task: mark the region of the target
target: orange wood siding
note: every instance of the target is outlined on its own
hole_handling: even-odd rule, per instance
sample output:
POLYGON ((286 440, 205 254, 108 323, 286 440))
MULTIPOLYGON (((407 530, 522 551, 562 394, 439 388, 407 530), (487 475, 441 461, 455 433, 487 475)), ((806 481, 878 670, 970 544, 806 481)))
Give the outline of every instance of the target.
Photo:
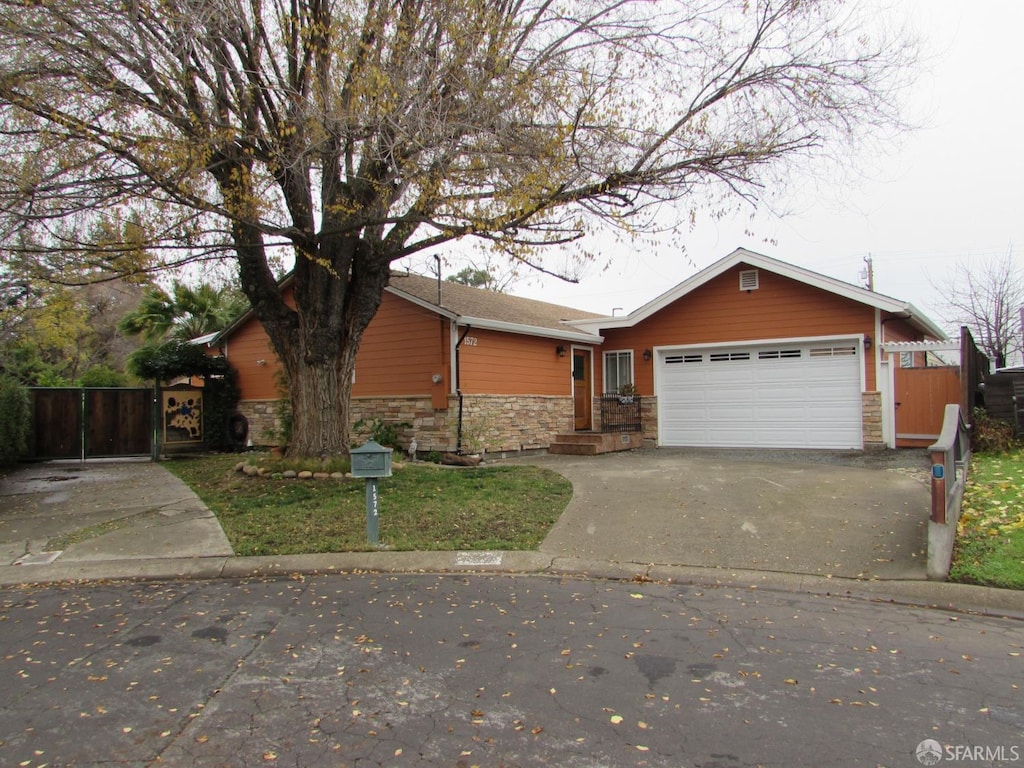
POLYGON ((274 377, 281 367, 279 361, 267 335, 259 321, 253 317, 228 338, 225 346, 228 361, 238 372, 242 400, 278 399, 279 395, 274 377), (265 360, 265 365, 258 365, 257 360, 265 360))
POLYGON ((470 329, 466 339, 476 339, 476 344, 464 342, 460 350, 461 387, 464 394, 493 394, 570 396, 572 392, 570 343, 551 339, 480 329, 470 329), (560 344, 566 348, 566 357, 558 357, 555 350, 560 344))
MULTIPOLYGON (((432 377, 435 372, 443 376, 443 386, 447 387, 449 376, 447 323, 434 313, 385 292, 379 311, 365 332, 356 361, 356 379, 352 393, 354 397, 423 394, 431 393, 433 386, 432 377)), ((252 318, 229 337, 226 344, 228 361, 239 371, 239 383, 242 400, 276 399, 279 395, 274 378, 281 365, 259 320, 252 318), (257 365, 257 360, 265 360, 264 366, 257 365)), ((290 290, 285 299, 291 303, 290 290)))
MULTIPOLYGON (((886 315, 882 322, 882 338, 886 341, 900 342, 919 341, 925 340, 925 336, 908 324, 905 320, 886 315)), ((912 352, 913 363, 912 367, 920 367, 925 365, 927 360, 927 353, 923 352, 912 352)), ((901 367, 901 355, 894 355, 897 367, 901 367)))
POLYGON ((429 310, 385 292, 380 308, 365 332, 356 360, 355 382, 351 393, 355 397, 428 394, 433 390, 432 376, 440 373, 447 388, 450 369, 448 362, 449 334, 449 322, 429 310))
MULTIPOLYGON (((765 339, 864 334, 874 335, 874 309, 870 307, 765 270, 759 269, 759 288, 748 292, 739 290, 739 272, 751 267, 738 265, 631 328, 604 330, 603 350, 633 350, 635 383, 641 395, 653 395, 653 375, 655 360, 643 361, 643 350, 661 346, 738 342, 765 339)), ((868 353, 867 359, 866 389, 875 390, 874 354, 868 353)), ((603 385, 603 355, 598 352, 595 368, 599 390, 603 385)))
POLYGON ((919 341, 924 340, 924 336, 905 321, 897 318, 895 319, 887 313, 882 317, 882 341, 889 341, 897 342, 908 341, 919 341))

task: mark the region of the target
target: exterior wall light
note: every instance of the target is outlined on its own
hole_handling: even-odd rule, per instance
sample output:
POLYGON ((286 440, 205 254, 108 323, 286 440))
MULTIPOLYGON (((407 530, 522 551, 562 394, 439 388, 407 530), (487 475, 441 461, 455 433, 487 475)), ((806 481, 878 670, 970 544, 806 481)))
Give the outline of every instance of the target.
POLYGON ((558 345, 555 350, 558 357, 562 358, 566 357, 567 353, 567 348, 563 345, 558 345))

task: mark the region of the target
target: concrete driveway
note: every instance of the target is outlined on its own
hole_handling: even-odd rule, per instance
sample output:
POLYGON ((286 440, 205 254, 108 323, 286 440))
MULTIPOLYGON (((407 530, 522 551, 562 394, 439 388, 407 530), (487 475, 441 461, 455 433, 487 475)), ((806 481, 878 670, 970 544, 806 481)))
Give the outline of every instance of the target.
POLYGON ((22 465, 0 477, 0 567, 15 564, 47 564, 59 556, 63 563, 153 560, 159 558, 186 558, 232 555, 232 549, 214 515, 188 487, 160 465, 148 461, 125 460, 114 462, 52 462, 22 465))
POLYGON ((927 453, 918 450, 852 453, 769 451, 701 451, 686 449, 659 449, 617 453, 594 457, 548 456, 518 459, 554 469, 572 481, 575 491, 572 501, 539 550, 545 554, 603 561, 763 570, 814 575, 887 579, 925 579, 927 526, 930 498, 927 453))
MULTIPOLYGON (((644 566, 675 565, 875 579, 925 579, 925 547, 929 498, 927 457, 923 451, 894 451, 877 454, 711 451, 656 449, 589 457, 539 456, 509 460, 549 467, 573 481, 574 497, 537 553, 522 553, 549 564, 556 559, 644 566)), ((54 463, 22 467, 0 480, 0 568, 19 563, 55 568, 68 579, 89 564, 114 563, 121 577, 142 573, 148 563, 170 562, 175 569, 191 562, 204 562, 216 572, 232 557, 231 548, 215 517, 185 485, 161 466, 147 462, 93 463, 54 463)), ((451 569, 453 553, 355 553, 369 562, 358 566, 390 568, 394 559, 413 558, 417 568, 451 569)), ((291 565, 297 569, 344 567, 344 555, 310 555, 291 565)))

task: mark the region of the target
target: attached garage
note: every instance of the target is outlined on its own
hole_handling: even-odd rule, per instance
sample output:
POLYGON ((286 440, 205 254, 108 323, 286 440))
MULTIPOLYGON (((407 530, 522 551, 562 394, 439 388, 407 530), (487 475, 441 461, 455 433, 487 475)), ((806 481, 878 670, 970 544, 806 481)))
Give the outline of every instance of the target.
POLYGON ((909 303, 740 248, 627 315, 574 321, 573 327, 602 337, 601 354, 595 356, 594 380, 604 382, 603 392, 639 395, 646 438, 661 446, 779 448, 857 450, 894 444, 895 400, 892 395, 893 361, 881 357, 882 344, 945 338, 941 330, 909 303))
POLYGON ((666 446, 857 449, 863 447, 862 412, 862 341, 860 337, 848 339, 827 339, 793 342, 658 350, 655 388, 658 399, 659 444, 666 446))

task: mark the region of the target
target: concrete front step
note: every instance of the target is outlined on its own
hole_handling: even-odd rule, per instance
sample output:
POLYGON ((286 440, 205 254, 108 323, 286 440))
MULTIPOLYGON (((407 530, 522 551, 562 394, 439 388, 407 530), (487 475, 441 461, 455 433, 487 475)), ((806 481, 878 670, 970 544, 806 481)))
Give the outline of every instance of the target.
POLYGON ((598 445, 593 444, 562 442, 552 442, 548 450, 550 454, 569 455, 586 455, 593 456, 599 454, 598 445))
POLYGON ((549 453, 567 455, 596 455, 616 451, 629 450, 642 447, 643 435, 639 432, 615 433, 575 432, 557 435, 549 447, 549 453))

